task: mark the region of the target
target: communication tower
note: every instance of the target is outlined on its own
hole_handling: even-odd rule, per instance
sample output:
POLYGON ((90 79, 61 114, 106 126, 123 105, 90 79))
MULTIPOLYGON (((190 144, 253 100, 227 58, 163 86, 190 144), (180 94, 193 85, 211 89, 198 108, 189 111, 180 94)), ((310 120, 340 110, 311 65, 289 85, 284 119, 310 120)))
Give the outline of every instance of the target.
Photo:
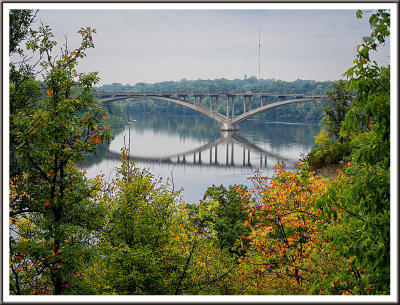
POLYGON ((258 75, 259 80, 260 78, 260 27, 259 29, 259 62, 258 75))

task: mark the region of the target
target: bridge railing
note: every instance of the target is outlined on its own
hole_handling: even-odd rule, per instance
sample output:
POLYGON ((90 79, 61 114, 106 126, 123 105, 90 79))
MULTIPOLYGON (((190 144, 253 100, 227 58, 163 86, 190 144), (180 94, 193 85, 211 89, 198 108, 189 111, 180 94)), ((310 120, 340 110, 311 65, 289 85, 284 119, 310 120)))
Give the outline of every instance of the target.
POLYGON ((102 97, 132 96, 136 97, 143 96, 264 96, 262 97, 270 96, 278 97, 309 98, 326 98, 329 96, 322 94, 308 94, 286 93, 282 93, 260 92, 212 92, 190 91, 173 91, 169 92, 99 92, 95 93, 95 96, 102 97))

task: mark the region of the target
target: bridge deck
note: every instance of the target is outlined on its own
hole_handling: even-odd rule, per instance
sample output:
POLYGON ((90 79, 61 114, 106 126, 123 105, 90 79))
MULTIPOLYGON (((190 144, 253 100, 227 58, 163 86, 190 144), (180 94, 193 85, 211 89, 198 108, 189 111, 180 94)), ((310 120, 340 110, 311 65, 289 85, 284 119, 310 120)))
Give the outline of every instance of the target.
POLYGON ((111 93, 99 92, 95 94, 98 98, 115 97, 138 97, 161 96, 165 97, 176 96, 182 97, 189 96, 246 96, 253 97, 251 96, 266 97, 281 97, 304 98, 327 98, 327 95, 317 94, 296 94, 278 93, 246 92, 202 92, 194 91, 180 92, 119 92, 111 93))
POLYGON ((145 97, 151 99, 162 100, 175 103, 192 109, 210 117, 217 121, 222 125, 221 130, 229 131, 238 130, 238 124, 243 121, 255 115, 273 108, 289 104, 303 102, 326 100, 329 96, 320 94, 299 94, 251 92, 207 92, 187 91, 185 92, 127 92, 105 93, 96 93, 95 97, 101 99, 105 102, 128 99, 145 97), (235 117, 234 109, 235 105, 234 100, 235 97, 242 97, 243 101, 243 113, 235 117), (226 114, 222 114, 218 112, 218 97, 226 97, 226 114), (253 97, 260 97, 260 105, 256 107, 251 108, 251 101, 253 97), (204 96, 209 96, 209 108, 203 106, 201 101, 204 96), (278 102, 268 103, 269 97, 276 97, 278 102), (187 97, 194 97, 194 102, 187 101, 187 97))

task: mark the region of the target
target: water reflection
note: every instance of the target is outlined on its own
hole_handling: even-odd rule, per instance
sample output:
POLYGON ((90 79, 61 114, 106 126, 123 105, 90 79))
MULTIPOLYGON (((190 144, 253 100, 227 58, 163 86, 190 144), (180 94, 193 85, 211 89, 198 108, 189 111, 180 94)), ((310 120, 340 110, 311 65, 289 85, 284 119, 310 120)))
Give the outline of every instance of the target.
MULTIPOLYGON (((182 152, 161 156, 148 156, 129 154, 131 158, 137 162, 156 163, 160 165, 164 164, 182 166, 222 167, 249 167, 256 166, 260 168, 267 167, 269 161, 273 165, 282 163, 293 166, 296 165, 298 159, 288 158, 282 155, 266 150, 243 138, 236 132, 222 132, 220 137, 205 144, 199 147, 182 152), (260 162, 253 163, 256 158, 260 162)), ((108 151, 105 156, 108 159, 112 159, 121 160, 121 152, 108 151)))
POLYGON ((260 169, 263 175, 271 177, 274 172, 273 167, 278 163, 286 163, 289 170, 294 169, 297 162, 302 153, 307 153, 314 143, 314 136, 318 134, 320 128, 318 124, 309 124, 270 122, 255 119, 242 122, 238 133, 221 133, 219 124, 206 116, 191 116, 148 114, 138 114, 130 118, 137 121, 116 132, 110 145, 99 145, 95 155, 87 156, 84 166, 88 177, 93 177, 99 174, 104 174, 106 179, 115 176, 115 168, 120 166, 121 149, 128 146, 130 140, 130 157, 137 160, 137 166, 148 168, 156 177, 171 178, 175 188, 184 188, 183 197, 186 202, 195 203, 201 199, 206 189, 213 184, 217 185, 242 184, 250 185, 248 178, 254 174, 255 169, 260 169))

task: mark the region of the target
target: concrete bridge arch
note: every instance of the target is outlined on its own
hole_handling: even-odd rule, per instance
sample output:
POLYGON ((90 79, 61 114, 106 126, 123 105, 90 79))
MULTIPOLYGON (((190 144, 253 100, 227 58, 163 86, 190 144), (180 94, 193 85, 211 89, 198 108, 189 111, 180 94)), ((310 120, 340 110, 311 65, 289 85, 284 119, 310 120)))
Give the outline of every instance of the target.
POLYGON ((138 98, 148 98, 154 100, 161 100, 170 102, 190 108, 207 116, 215 120, 221 124, 221 131, 233 131, 239 129, 239 123, 249 118, 273 108, 294 103, 316 101, 328 99, 326 95, 287 94, 275 93, 249 93, 211 92, 155 92, 151 93, 99 93, 94 95, 105 103, 113 101, 138 98), (234 97, 242 97, 244 110, 242 114, 234 117, 234 97), (226 114, 224 115, 218 112, 218 97, 226 97, 226 114), (257 96, 261 98, 261 105, 251 110, 251 102, 252 98, 257 96), (209 96, 210 100, 210 108, 202 106, 201 100, 203 96, 209 96), (277 97, 278 101, 268 104, 268 97, 277 97), (187 101, 188 96, 194 97, 194 103, 187 101))

